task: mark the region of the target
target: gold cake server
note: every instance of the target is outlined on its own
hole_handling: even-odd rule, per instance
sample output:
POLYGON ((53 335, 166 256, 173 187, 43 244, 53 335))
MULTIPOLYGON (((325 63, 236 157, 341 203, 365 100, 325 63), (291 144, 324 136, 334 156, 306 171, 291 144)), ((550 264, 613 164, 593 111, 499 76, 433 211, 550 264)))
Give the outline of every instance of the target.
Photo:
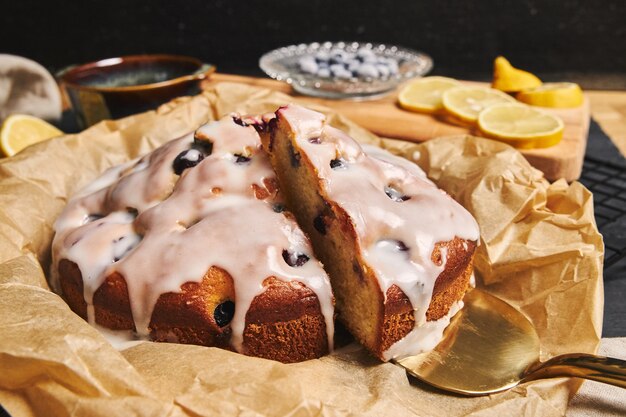
POLYGON ((427 383, 444 390, 471 396, 485 395, 509 389, 521 383, 544 378, 565 377, 585 378, 626 388, 626 361, 594 355, 577 353, 556 356, 544 362, 540 362, 540 347, 539 338, 533 326, 523 314, 502 300, 478 289, 472 289, 465 295, 463 308, 453 319, 444 334, 444 338, 433 351, 394 361, 406 369, 408 373, 427 383))

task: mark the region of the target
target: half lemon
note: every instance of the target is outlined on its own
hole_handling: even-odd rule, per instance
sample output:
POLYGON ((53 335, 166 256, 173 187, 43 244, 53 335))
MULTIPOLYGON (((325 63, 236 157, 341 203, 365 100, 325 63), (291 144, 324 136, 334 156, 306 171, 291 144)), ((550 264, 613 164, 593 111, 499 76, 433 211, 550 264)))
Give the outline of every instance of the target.
POLYGON ((535 88, 523 90, 516 95, 517 99, 524 103, 536 106, 558 108, 569 108, 581 106, 584 100, 582 91, 578 84, 569 82, 559 82, 557 83, 546 83, 535 88))
POLYGON ((421 112, 432 113, 442 109, 442 95, 445 90, 463 85, 458 81, 451 78, 436 76, 432 76, 414 80, 405 86, 399 93, 398 100, 401 107, 408 110, 421 112))
POLYGON ((0 134, 0 149, 5 156, 12 156, 28 146, 63 134, 60 130, 43 120, 29 115, 17 114, 9 116, 4 122, 0 134))
POLYGON ((528 149, 549 147, 558 144, 563 136, 564 122, 558 117, 522 104, 508 103, 500 103, 492 106, 481 112, 478 118, 478 127, 488 137, 505 142, 517 148, 528 149))
POLYGON ((499 55, 494 61, 494 67, 492 87, 502 91, 511 93, 518 92, 525 89, 538 87, 542 84, 541 80, 532 73, 513 67, 507 59, 499 55))
POLYGON ((475 123, 481 111, 495 104, 508 103, 514 103, 515 99, 503 92, 487 87, 458 87, 446 90, 442 96, 442 101, 444 109, 452 115, 467 123, 475 123))

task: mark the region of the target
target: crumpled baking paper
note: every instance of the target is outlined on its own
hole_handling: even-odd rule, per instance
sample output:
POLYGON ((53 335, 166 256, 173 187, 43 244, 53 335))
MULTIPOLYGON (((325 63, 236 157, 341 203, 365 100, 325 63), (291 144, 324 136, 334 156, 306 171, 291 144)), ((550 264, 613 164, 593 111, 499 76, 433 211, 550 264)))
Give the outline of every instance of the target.
MULTIPOLYGON (((207 347, 145 342, 119 352, 97 331, 72 312, 61 298, 50 291, 46 281, 54 221, 71 195, 109 167, 142 154, 213 119, 234 111, 251 114, 268 112, 292 101, 289 96, 263 89, 224 82, 195 97, 178 99, 157 110, 116 121, 105 121, 77 135, 69 135, 28 148, 17 156, 0 161, 0 402, 12 416, 264 416, 562 416, 580 381, 562 378, 525 384, 503 393, 479 398, 466 398, 443 393, 408 377, 401 367, 376 360, 354 343, 318 360, 288 365, 207 347)), ((547 182, 518 152, 502 143, 466 136, 435 139, 419 145, 378 138, 343 117, 328 113, 332 123, 362 142, 378 144, 417 162, 428 176, 471 211, 479 222, 482 237, 476 258, 477 285, 515 305, 534 323, 540 336, 543 358, 567 352, 595 352, 600 339, 603 305, 602 271, 603 245, 593 218, 592 194, 579 183, 547 182)))

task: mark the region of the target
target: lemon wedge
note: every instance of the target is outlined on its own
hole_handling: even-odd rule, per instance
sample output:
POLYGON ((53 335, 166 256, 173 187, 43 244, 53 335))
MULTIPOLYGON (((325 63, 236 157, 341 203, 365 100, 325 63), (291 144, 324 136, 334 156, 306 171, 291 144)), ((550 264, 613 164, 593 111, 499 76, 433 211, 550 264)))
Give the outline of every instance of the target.
POLYGON ((461 120, 468 123, 475 123, 480 112, 486 108, 495 104, 515 102, 515 99, 501 91, 486 87, 456 87, 445 91, 442 96, 443 107, 447 112, 461 120))
POLYGON ((499 90, 510 93, 518 92, 523 90, 537 87, 542 84, 541 80, 532 73, 522 70, 513 67, 507 59, 499 55, 494 62, 494 70, 492 87, 499 90))
POLYGON ((442 96, 443 92, 451 88, 457 87, 462 84, 458 81, 451 78, 436 76, 432 76, 414 80, 405 86, 398 95, 398 100, 401 107, 408 110, 421 112, 432 113, 442 108, 442 96))
POLYGON ((32 116, 20 114, 15 114, 9 116, 4 122, 0 134, 0 149, 5 156, 12 156, 28 146, 63 134, 60 130, 43 120, 32 116))
POLYGON ((567 82, 560 82, 558 83, 546 83, 532 89, 527 89, 520 92, 516 95, 517 100, 527 104, 544 107, 561 108, 569 108, 581 106, 583 102, 583 94, 581 89, 578 84, 567 82))
POLYGON ((481 112, 478 118, 478 127, 488 137, 505 142, 515 147, 524 149, 543 148, 555 145, 560 142, 563 136, 564 122, 558 117, 523 104, 507 103, 500 103, 492 106, 481 112))

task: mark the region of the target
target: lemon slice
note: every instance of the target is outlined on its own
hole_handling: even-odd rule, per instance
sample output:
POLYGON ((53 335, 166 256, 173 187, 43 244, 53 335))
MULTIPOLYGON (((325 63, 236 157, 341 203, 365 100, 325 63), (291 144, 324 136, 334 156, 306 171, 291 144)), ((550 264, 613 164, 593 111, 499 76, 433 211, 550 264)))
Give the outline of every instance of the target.
POLYGON ((499 56, 494 60, 494 70, 492 86, 494 88, 506 92, 512 93, 540 86, 542 83, 540 79, 530 72, 514 68, 506 58, 499 56))
POLYGON ((546 83, 538 87, 521 91, 515 97, 520 101, 527 104, 544 107, 565 108, 577 107, 583 104, 583 94, 581 89, 578 84, 567 82, 560 82, 558 83, 546 83))
POLYGON ((493 105, 481 112, 478 118, 478 127, 487 136, 507 143, 518 148, 528 149, 549 147, 555 145, 562 140, 564 125, 560 118, 523 104, 507 103, 493 105))
POLYGON ((399 94, 398 98, 400 106, 405 109, 413 111, 432 113, 442 108, 442 96, 443 92, 451 88, 457 87, 462 84, 458 81, 451 78, 436 76, 432 76, 414 80, 405 86, 399 94))
POLYGON ((28 146, 63 134, 63 132, 41 119, 32 116, 19 114, 15 114, 8 117, 3 124, 0 134, 0 149, 5 156, 12 156, 28 146))
POLYGON ((476 122, 480 112, 486 108, 494 104, 515 102, 514 98, 500 91, 486 87, 457 87, 448 90, 443 93, 442 98, 443 105, 446 111, 465 122, 472 123, 476 122))

